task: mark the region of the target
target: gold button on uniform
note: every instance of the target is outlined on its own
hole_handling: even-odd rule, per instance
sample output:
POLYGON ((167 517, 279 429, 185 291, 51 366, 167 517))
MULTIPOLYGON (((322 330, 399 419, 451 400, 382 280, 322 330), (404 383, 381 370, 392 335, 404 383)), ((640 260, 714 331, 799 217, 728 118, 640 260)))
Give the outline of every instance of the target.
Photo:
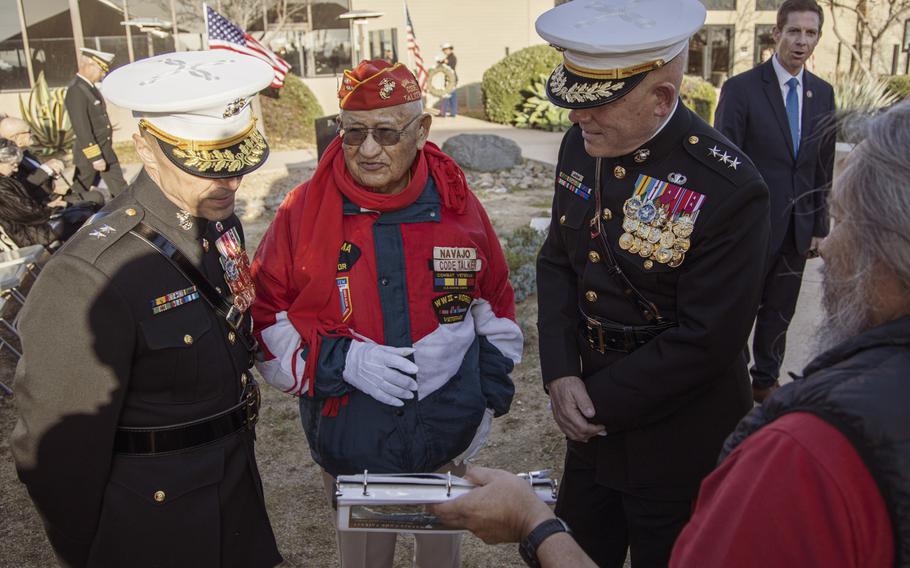
POLYGON ((210 250, 210 245, 208 240, 207 239, 203 239, 202 243, 204 251, 207 252, 210 250))
POLYGON ((623 179, 626 175, 626 171, 624 167, 620 166, 616 166, 613 171, 614 175, 617 179, 623 179))
POLYGON ((693 144, 697 144, 699 142, 699 138, 698 137, 693 135, 688 138, 689 143, 695 145, 693 144))
POLYGON ((159 490, 154 493, 153 497, 156 502, 164 502, 166 498, 166 495, 164 491, 160 490, 159 490))
POLYGON ((191 345, 193 344, 194 340, 192 336, 188 334, 185 334, 183 340, 186 345, 191 345))
POLYGON ((233 345, 236 341, 236 335, 234 331, 230 331, 228 334, 228 338, 229 342, 233 345))
POLYGON ((653 267, 653 261, 649 259, 650 260, 645 260, 643 264, 645 269, 648 270, 652 269, 653 267))
POLYGON ((125 210, 125 213, 126 215, 131 217, 136 215, 137 213, 137 211, 136 210, 132 208, 129 208, 125 210))
POLYGON ((587 291, 585 295, 585 297, 587 301, 592 303, 597 301, 598 296, 596 292, 592 291, 587 291))
POLYGON ((595 251, 590 251, 588 254, 588 258, 590 262, 595 263, 599 263, 601 259, 601 256, 595 251))
POLYGON ((602 217, 604 221, 608 221, 612 219, 612 213, 610 209, 606 208, 605 208, 602 213, 602 217))
POLYGON ((559 223, 562 225, 564 225, 566 221, 566 217, 567 216, 563 215, 559 218, 559 223))

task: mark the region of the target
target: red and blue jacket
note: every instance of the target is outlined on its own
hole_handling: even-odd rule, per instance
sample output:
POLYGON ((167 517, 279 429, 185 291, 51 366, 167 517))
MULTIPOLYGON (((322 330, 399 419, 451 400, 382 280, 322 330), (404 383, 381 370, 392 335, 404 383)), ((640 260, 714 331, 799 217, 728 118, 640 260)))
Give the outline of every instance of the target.
MULTIPOLYGON (((363 209, 345 198, 343 209, 344 242, 339 253, 336 283, 341 300, 342 320, 355 334, 375 343, 415 349, 417 396, 398 408, 386 405, 351 387, 341 378, 351 338, 323 337, 315 373, 315 394, 311 399, 302 378, 309 350, 286 315, 293 297, 256 329, 268 358, 256 365, 268 383, 288 393, 299 396, 301 417, 313 458, 330 474, 418 472, 433 471, 462 454, 478 434, 485 437, 491 416, 507 413, 515 390, 509 375, 521 358, 524 337, 515 320, 514 294, 508 279, 508 270, 498 239, 480 202, 469 191, 463 215, 442 206, 435 184, 431 176, 417 201, 399 211, 380 213, 363 209), (322 413, 327 399, 347 395, 347 404, 334 416, 322 413)), ((262 267, 272 284, 292 286, 287 280, 289 258, 277 258, 267 250, 262 267)), ((278 234, 291 234, 287 227, 289 215, 282 205, 270 229, 278 234)), ((307 191, 305 185, 293 191, 307 191)))

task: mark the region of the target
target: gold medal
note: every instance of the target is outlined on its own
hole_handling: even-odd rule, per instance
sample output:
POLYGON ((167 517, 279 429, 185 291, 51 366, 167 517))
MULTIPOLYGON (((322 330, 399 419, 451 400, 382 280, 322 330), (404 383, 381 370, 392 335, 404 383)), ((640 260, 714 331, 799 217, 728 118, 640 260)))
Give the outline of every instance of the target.
POLYGON ((639 198, 636 196, 626 200, 623 206, 623 211, 626 216, 634 220, 638 220, 638 213, 642 205, 642 203, 639 198))
POLYGON ((674 249, 684 253, 688 251, 690 247, 690 242, 688 238, 676 238, 674 244, 674 249))
POLYGON ((643 239, 647 239, 650 233, 650 228, 647 224, 641 223, 636 232, 637 236, 643 239))
POLYGON ((656 227, 652 227, 647 238, 648 241, 653 244, 657 244, 661 239, 662 234, 660 229, 656 227))
POLYGON ((632 245, 634 241, 634 237, 630 233, 626 232, 620 238, 618 242, 619 246, 622 250, 629 250, 632 245))
POLYGON ((684 254, 680 253, 677 258, 676 253, 668 264, 671 268, 675 268, 680 266, 685 258, 684 254))
POLYGON ((631 254, 636 254, 640 251, 642 246, 642 242, 640 238, 634 237, 633 241, 628 250, 631 254))
POLYGON ((672 248, 674 244, 675 240, 675 236, 670 231, 666 231, 661 234, 660 239, 660 243, 661 247, 668 249, 672 248))
POLYGON ((655 252, 654 256, 655 260, 656 260, 662 264, 666 264, 673 259, 673 252, 667 248, 661 247, 655 252))
POLYGON ((636 220, 626 217, 623 222, 623 228, 625 232, 631 233, 635 232, 640 224, 640 222, 636 220))
POLYGON ((694 229, 694 224, 690 218, 687 216, 685 217, 681 217, 673 227, 673 233, 677 236, 683 238, 688 238, 692 233, 694 229))
POLYGON ((654 250, 654 247, 652 243, 646 241, 641 244, 641 248, 638 253, 641 257, 646 258, 650 256, 654 250))

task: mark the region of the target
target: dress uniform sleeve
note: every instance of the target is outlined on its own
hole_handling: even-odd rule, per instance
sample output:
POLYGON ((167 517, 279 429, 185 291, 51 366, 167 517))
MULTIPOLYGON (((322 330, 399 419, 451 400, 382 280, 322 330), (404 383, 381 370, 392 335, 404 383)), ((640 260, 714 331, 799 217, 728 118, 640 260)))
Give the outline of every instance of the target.
POLYGON ((677 326, 667 330, 643 346, 590 377, 586 384, 597 414, 594 422, 605 425, 608 432, 639 427, 664 417, 685 404, 688 396, 720 376, 741 356, 754 320, 763 282, 767 244, 769 236, 768 191, 763 181, 757 179, 732 193, 713 213, 698 244, 693 244, 677 283, 677 326))
MULTIPOLYGON (((43 168, 39 165, 30 169, 25 178, 26 182, 43 189, 53 191, 53 187, 45 188, 44 187, 51 179, 51 175, 43 168)), ((31 153, 26 151, 26 156, 37 162, 38 161, 31 153)), ((21 170, 26 163, 26 160, 24 158, 20 165, 21 170)))
POLYGON ((741 149, 744 145, 747 126, 748 104, 748 98, 738 90, 738 82, 732 80, 724 83, 714 117, 714 127, 730 140, 735 145, 741 149))
POLYGON ((833 88, 828 95, 828 116, 820 122, 823 132, 819 147, 819 154, 815 179, 815 221, 813 236, 818 237, 824 237, 828 235, 830 228, 828 209, 828 198, 833 178, 833 173, 836 150, 836 138, 837 126, 835 118, 835 105, 833 88))
MULTIPOLYGON (((550 229, 537 257, 538 325, 539 350, 543 381, 545 386, 553 380, 566 376, 581 376, 581 366, 576 338, 579 324, 577 301, 577 276, 572 266, 558 223, 557 203, 559 190, 554 180, 554 194, 550 229)), ((564 137, 557 163, 562 163, 566 139, 564 137)))
POLYGON ((75 135, 74 152, 81 152, 90 162, 101 158, 101 150, 96 142, 89 112, 89 102, 85 98, 78 85, 74 84, 67 89, 65 97, 65 104, 75 135))
POLYGON ((17 369, 16 392, 19 419, 11 438, 12 451, 18 472, 43 520, 52 546, 63 566, 85 566, 98 522, 112 456, 113 441, 130 374, 136 326, 126 302, 103 274, 90 264, 73 256, 58 253, 43 271, 31 292, 22 313, 20 329, 24 354, 17 369))

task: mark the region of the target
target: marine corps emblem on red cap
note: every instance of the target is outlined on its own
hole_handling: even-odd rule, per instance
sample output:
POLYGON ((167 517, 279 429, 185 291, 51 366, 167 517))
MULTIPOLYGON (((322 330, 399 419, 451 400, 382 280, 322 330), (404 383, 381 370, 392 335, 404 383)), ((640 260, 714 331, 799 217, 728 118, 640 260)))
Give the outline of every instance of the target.
POLYGON ((414 75, 401 63, 392 65, 382 60, 363 60, 354 70, 346 70, 338 94, 340 100, 339 107, 344 110, 369 110, 400 105, 410 102, 421 100, 422 94, 414 75))

